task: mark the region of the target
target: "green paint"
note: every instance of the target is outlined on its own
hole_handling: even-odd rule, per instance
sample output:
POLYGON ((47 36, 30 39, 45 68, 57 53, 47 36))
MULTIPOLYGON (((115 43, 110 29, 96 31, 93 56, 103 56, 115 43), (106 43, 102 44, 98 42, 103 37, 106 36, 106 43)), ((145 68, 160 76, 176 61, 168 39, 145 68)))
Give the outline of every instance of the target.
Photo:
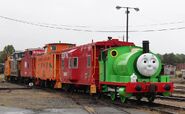
POLYGON ((120 82, 125 82, 123 83, 130 82, 130 76, 117 76, 120 78, 120 82))
MULTIPOLYGON (((103 52, 102 50, 101 55, 99 58, 99 68, 100 81, 110 82, 114 82, 123 83, 131 82, 131 76, 134 72, 135 75, 137 75, 137 82, 170 82, 170 79, 168 75, 160 75, 161 70, 162 66, 161 61, 157 55, 151 52, 149 52, 155 55, 156 55, 159 62, 159 68, 158 68, 156 73, 153 75, 149 77, 144 76, 139 73, 136 67, 136 64, 138 57, 142 55, 142 48, 134 46, 124 46, 120 47, 116 47, 110 48, 103 52), (117 54, 114 56, 112 54, 113 51, 116 51, 117 54)), ((127 88, 123 87, 119 87, 121 88, 117 88, 117 90, 120 96, 120 98, 122 102, 125 102, 126 98, 132 96, 132 94, 130 93, 126 93, 125 90, 127 88)), ((102 88, 102 92, 108 92, 108 85, 103 85, 102 88)), ((115 95, 116 94, 110 93, 112 101, 113 100, 115 99, 115 95)), ((165 92, 164 95, 165 95, 169 94, 165 92)))
POLYGON ((170 77, 167 75, 161 75, 160 78, 160 82, 170 82, 170 77))
MULTIPOLYGON (((161 70, 161 63, 159 59, 159 67, 156 72, 153 76, 149 77, 142 76, 137 70, 136 66, 136 62, 139 56, 142 55, 142 48, 141 48, 134 46, 125 46, 123 47, 119 47, 111 48, 104 52, 103 51, 99 61, 100 72, 99 70, 99 72, 101 81, 114 82, 130 82, 130 76, 134 73, 136 74, 138 78, 138 82, 158 82, 158 78, 161 70), (112 56, 111 52, 113 51, 116 50, 117 54, 116 56, 112 56)), ((156 58, 160 59, 158 57, 156 58)))
POLYGON ((150 80, 148 81, 153 82, 158 82, 158 78, 150 78, 150 80))

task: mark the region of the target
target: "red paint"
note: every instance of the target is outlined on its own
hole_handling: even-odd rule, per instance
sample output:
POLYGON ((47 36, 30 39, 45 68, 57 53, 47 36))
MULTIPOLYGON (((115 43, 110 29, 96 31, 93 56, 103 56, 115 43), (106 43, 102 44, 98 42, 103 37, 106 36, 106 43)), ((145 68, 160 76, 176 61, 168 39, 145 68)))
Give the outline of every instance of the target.
MULTIPOLYGON (((100 51, 107 48, 121 46, 130 46, 134 45, 134 43, 126 42, 119 41, 118 39, 112 39, 112 40, 97 42, 92 42, 92 43, 68 49, 63 51, 61 57, 61 61, 65 61, 63 65, 66 67, 61 68, 61 81, 62 83, 80 85, 89 85, 96 84, 97 88, 98 87, 99 79, 99 67, 98 58, 100 54, 100 51), (78 58, 78 67, 74 68, 71 68, 69 64, 70 59, 72 59, 73 58, 78 58), (88 57, 92 58, 91 59, 90 63, 92 64, 89 66, 87 65, 88 57)), ((62 63, 60 64, 62 65, 62 63)))
POLYGON ((149 87, 151 84, 155 84, 157 88, 158 89, 154 92, 162 93, 163 92, 173 92, 174 88, 174 86, 172 82, 153 82, 155 83, 149 82, 144 82, 146 83, 142 82, 136 82, 132 83, 132 82, 127 83, 123 83, 109 82, 100 82, 100 86, 103 85, 111 85, 120 87, 124 87, 126 88, 126 92, 129 93, 138 93, 149 92, 149 87), (171 88, 169 91, 166 91, 164 88, 164 86, 167 84, 169 84, 171 88), (136 91, 135 88, 138 84, 139 85, 143 88, 142 89, 141 91, 136 91))
POLYGON ((42 49, 27 49, 25 52, 24 56, 21 61, 21 70, 20 74, 21 72, 21 77, 28 77, 32 78, 35 77, 35 58, 36 56, 44 53, 44 50, 42 49))

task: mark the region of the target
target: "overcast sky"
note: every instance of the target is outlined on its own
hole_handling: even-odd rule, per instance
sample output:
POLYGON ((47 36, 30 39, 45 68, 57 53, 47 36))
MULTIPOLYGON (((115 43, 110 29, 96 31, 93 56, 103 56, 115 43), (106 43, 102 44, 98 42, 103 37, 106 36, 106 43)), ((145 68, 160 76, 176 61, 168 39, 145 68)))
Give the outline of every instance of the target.
POLYGON ((123 6, 137 7, 141 10, 139 12, 133 11, 135 10, 130 10, 129 19, 129 30, 134 32, 129 32, 129 41, 133 42, 137 45, 141 46, 143 40, 150 40, 150 49, 157 53, 168 53, 172 52, 177 53, 185 53, 185 1, 183 0, 0 0, 0 16, 2 16, 24 21, 36 24, 41 24, 45 26, 54 27, 58 27, 58 29, 43 27, 17 22, 2 18, 0 18, 0 50, 3 50, 4 45, 12 44, 16 50, 23 50, 27 48, 31 48, 42 47, 47 43, 60 42, 58 41, 79 44, 89 43, 93 40, 96 41, 103 40, 107 40, 107 36, 111 36, 115 38, 119 38, 121 40, 124 33, 120 32, 110 33, 112 32, 96 32, 74 31, 74 29, 82 30, 103 31, 125 31, 126 19, 125 9, 117 10, 114 8, 118 5, 123 6), (67 28, 70 30, 64 30, 61 28, 67 28))

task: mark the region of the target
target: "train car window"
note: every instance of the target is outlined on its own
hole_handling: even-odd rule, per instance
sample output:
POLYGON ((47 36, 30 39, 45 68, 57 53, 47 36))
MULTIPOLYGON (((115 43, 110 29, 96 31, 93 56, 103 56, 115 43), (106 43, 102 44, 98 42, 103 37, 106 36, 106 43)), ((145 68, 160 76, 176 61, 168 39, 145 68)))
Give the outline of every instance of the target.
POLYGON ((74 59, 74 68, 78 68, 78 58, 76 56, 74 59))
POLYGON ((69 61, 69 68, 78 68, 78 57, 73 57, 75 58, 70 58, 69 61))
POLYGON ((21 56, 21 54, 17 54, 16 59, 19 59, 21 56))
POLYGON ((87 67, 90 67, 91 65, 91 56, 89 54, 87 57, 87 67))
POLYGON ((65 66, 64 62, 64 58, 62 58, 61 64, 63 70, 64 68, 64 64, 65 66))
POLYGON ((24 57, 24 53, 22 53, 21 56, 22 59, 24 57))
POLYGON ((29 63, 27 63, 27 68, 29 68, 29 63))
POLYGON ((29 54, 32 55, 32 51, 29 51, 29 54))
POLYGON ((15 59, 18 59, 18 54, 15 54, 15 59))
POLYGON ((56 46, 54 45, 52 45, 51 48, 52 51, 55 51, 56 50, 56 46))

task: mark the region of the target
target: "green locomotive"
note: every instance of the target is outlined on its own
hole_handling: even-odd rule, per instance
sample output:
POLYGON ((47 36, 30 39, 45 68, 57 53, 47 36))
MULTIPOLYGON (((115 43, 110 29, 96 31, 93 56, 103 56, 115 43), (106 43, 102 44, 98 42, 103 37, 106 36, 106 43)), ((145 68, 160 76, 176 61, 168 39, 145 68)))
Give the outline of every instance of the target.
POLYGON ((128 98, 132 96, 135 96, 139 101, 143 97, 147 97, 150 102, 153 102, 157 94, 161 94, 165 96, 168 96, 173 90, 173 83, 170 82, 170 78, 168 75, 164 75, 162 72, 162 64, 160 58, 155 54, 149 51, 149 42, 147 41, 143 41, 143 47, 131 46, 124 46, 108 48, 108 49, 101 51, 101 56, 99 59, 99 67, 100 81, 101 91, 104 93, 110 93, 111 99, 114 100, 119 96, 122 102, 125 102, 126 98, 128 98))

